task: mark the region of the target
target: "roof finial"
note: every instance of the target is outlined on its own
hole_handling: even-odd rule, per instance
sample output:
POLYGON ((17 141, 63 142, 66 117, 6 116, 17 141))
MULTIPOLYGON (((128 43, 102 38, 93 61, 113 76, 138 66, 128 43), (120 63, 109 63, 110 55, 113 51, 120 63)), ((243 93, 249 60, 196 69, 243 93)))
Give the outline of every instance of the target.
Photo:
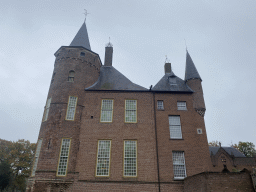
POLYGON ((85 17, 84 23, 86 20, 86 18, 88 14, 91 14, 89 13, 88 13, 86 9, 84 9, 85 11, 85 13, 82 13, 86 16, 85 17))
POLYGON ((170 61, 167 56, 166 54, 165 56, 166 58, 165 63, 170 63, 170 61))
POLYGON ((187 48, 186 39, 184 38, 186 49, 187 52, 187 48))
POLYGON ((110 36, 109 38, 109 43, 106 44, 106 47, 113 47, 113 45, 110 41, 110 36))

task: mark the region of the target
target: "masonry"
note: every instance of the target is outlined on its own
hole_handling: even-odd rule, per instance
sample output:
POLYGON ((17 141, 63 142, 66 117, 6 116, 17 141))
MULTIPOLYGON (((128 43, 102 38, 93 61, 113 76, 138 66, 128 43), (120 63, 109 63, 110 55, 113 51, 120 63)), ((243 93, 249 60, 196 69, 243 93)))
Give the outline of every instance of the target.
POLYGON ((116 69, 113 64, 113 46, 110 42, 106 45, 105 64, 102 64, 99 55, 91 50, 87 29, 84 22, 74 39, 69 46, 62 46, 55 53, 56 58, 53 73, 38 139, 32 173, 28 184, 27 191, 184 191, 188 186, 185 179, 201 173, 210 171, 211 163, 204 120, 204 115, 206 110, 201 82, 202 80, 188 52, 186 58, 186 70, 184 80, 176 76, 173 71, 170 63, 165 63, 163 76, 156 85, 147 89, 132 82, 116 69))

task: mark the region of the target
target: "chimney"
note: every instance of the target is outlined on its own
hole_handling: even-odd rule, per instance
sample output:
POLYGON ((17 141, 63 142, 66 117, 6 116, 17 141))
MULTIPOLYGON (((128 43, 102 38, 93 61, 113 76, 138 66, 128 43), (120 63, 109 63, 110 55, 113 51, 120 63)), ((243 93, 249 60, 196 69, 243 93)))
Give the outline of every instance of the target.
POLYGON ((171 71, 171 63, 165 63, 164 70, 165 68, 165 75, 167 73, 171 73, 172 69, 171 71))
POLYGON ((105 61, 104 66, 112 66, 112 62, 113 52, 113 46, 110 42, 106 45, 105 50, 105 61))

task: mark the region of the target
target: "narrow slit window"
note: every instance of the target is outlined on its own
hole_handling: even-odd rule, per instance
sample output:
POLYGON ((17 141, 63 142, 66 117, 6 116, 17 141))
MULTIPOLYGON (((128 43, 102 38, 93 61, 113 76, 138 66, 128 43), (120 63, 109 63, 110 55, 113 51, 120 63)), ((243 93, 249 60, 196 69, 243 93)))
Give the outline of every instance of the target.
POLYGON ((47 121, 50 108, 51 100, 51 98, 48 98, 46 104, 43 117, 43 122, 46 121, 47 121))
POLYGON ((96 170, 96 176, 109 176, 110 159, 111 141, 109 140, 99 140, 98 143, 97 163, 96 170))
POLYGON ((31 175, 32 177, 35 176, 35 172, 37 168, 38 160, 40 153, 42 143, 43 139, 39 139, 37 144, 36 151, 34 159, 34 162, 32 171, 31 175))
POLYGON ((80 55, 80 56, 84 57, 85 56, 85 52, 81 52, 80 55))
POLYGON ((73 71, 69 71, 69 75, 68 80, 70 82, 74 82, 74 80, 75 72, 73 71))
POLYGON ((177 152, 172 152, 173 160, 173 167, 174 175, 174 179, 184 179, 186 176, 186 174, 185 161, 184 152, 182 151, 175 151, 177 152))
POLYGON ((74 120, 75 116, 76 107, 77 103, 77 97, 71 96, 69 96, 69 100, 67 109, 66 120, 74 120))
POLYGON ((136 177, 137 175, 137 141, 127 140, 125 141, 124 142, 124 176, 127 177, 136 177))
POLYGON ((169 122, 170 138, 173 139, 182 139, 181 125, 180 122, 180 116, 169 116, 169 122))
POLYGON ((187 110, 186 103, 185 101, 178 101, 177 104, 177 109, 180 110, 187 110))
POLYGON ((109 99, 104 99, 102 100, 101 111, 101 116, 100 121, 103 122, 112 122, 113 114, 113 100, 109 99))
POLYGON ((160 110, 164 110, 164 106, 163 101, 157 101, 157 109, 160 110))
POLYGON ((66 176, 68 164, 68 162, 70 147, 71 139, 62 139, 62 141, 61 145, 59 161, 57 173, 58 176, 66 176))
POLYGON ((137 100, 125 100, 125 122, 128 123, 136 123, 137 121, 137 100))

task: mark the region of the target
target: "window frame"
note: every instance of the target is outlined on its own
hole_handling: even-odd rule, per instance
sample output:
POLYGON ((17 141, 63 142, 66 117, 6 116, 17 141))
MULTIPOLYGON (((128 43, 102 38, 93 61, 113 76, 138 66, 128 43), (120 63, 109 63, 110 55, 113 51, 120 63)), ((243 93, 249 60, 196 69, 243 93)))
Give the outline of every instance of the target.
POLYGON ((67 107, 66 111, 66 115, 65 120, 70 121, 75 121, 75 117, 77 105, 78 97, 74 96, 69 96, 67 107), (70 99, 70 97, 75 97, 76 99, 75 107, 73 119, 67 119, 69 107, 70 99))
POLYGON ((125 114, 124 119, 125 123, 137 123, 138 118, 137 115, 137 110, 138 112, 137 107, 137 100, 135 99, 125 99, 125 114), (127 111, 133 111, 135 110, 127 110, 126 107, 126 102, 128 101, 136 101, 136 107, 135 112, 136 116, 136 121, 135 122, 127 121, 126 120, 126 115, 127 111))
POLYGON ((164 110, 164 104, 163 100, 157 100, 157 110, 164 110), (162 104, 162 108, 159 108, 160 104, 159 106, 160 101, 162 104))
POLYGON ((75 72, 74 70, 70 70, 69 73, 68 78, 68 82, 74 82, 75 72), (71 76, 70 72, 71 74, 73 71, 73 76, 71 76), (72 79, 72 80, 71 81, 71 79, 72 79))
MULTIPOLYGON (((114 99, 102 99, 101 102, 101 107, 100 118, 100 122, 103 123, 112 123, 113 121, 113 117, 114 103, 114 99), (101 117, 102 119, 102 115, 103 109, 102 111, 103 104, 103 100, 112 100, 112 108, 111 121, 102 121, 102 120, 101 117)), ((103 111, 107 111, 109 110, 105 110, 103 111)))
POLYGON ((42 138, 38 139, 38 140, 35 153, 34 157, 33 164, 31 171, 31 177, 34 177, 35 175, 36 170, 37 168, 38 160, 40 155, 41 149, 42 148, 43 138, 42 138), (39 147, 39 143, 41 140, 40 149, 39 147), (38 157, 37 155, 38 152, 38 157), (34 169, 35 167, 35 171, 34 169))
POLYGON ((180 115, 169 115, 168 117, 169 125, 170 139, 183 139, 182 134, 181 124, 181 120, 180 115), (180 135, 182 136, 179 137, 172 137, 172 134, 170 134, 174 132, 171 132, 171 126, 174 126, 172 127, 177 126, 175 127, 179 126, 180 135), (179 125, 170 124, 170 117, 179 117, 179 125))
POLYGON ((128 178, 134 178, 138 177, 138 146, 137 142, 138 144, 137 140, 130 140, 126 139, 128 140, 124 140, 123 151, 123 177, 128 178), (128 141, 135 141, 136 147, 136 175, 134 176, 129 176, 125 175, 125 157, 126 159, 125 154, 125 142, 128 141))
POLYGON ((111 161, 111 152, 112 140, 110 139, 100 139, 98 140, 97 151, 96 165, 95 172, 95 177, 110 177, 110 173, 111 161), (97 175, 98 159, 100 158, 98 157, 99 151, 99 145, 100 141, 108 141, 110 142, 109 151, 109 160, 108 171, 108 175, 97 175))
POLYGON ((56 176, 60 177, 64 177, 67 176, 68 167, 69 159, 70 155, 71 145, 72 138, 62 138, 61 143, 59 155, 58 162, 57 171, 56 172, 56 176), (65 175, 60 175, 58 174, 59 170, 59 166, 61 155, 63 140, 65 139, 69 139, 69 144, 68 155, 67 162, 66 166, 65 175))
POLYGON ((49 97, 46 102, 45 109, 44 110, 42 122, 44 122, 48 120, 48 117, 50 109, 51 102, 52 98, 50 97, 49 97))
POLYGON ((184 151, 172 151, 172 155, 173 169, 173 176, 174 180, 183 180, 187 177, 186 170, 186 168, 185 155, 184 151), (184 166, 184 168, 185 176, 183 177, 175 177, 175 171, 174 166, 184 166), (184 164, 174 164, 174 153, 182 153, 184 164))
POLYGON ((186 101, 177 101, 177 110, 182 111, 187 111, 187 106, 186 101), (179 106, 179 103, 185 103, 185 109, 183 106, 179 106), (180 108, 179 109, 179 107, 180 107, 180 108))

